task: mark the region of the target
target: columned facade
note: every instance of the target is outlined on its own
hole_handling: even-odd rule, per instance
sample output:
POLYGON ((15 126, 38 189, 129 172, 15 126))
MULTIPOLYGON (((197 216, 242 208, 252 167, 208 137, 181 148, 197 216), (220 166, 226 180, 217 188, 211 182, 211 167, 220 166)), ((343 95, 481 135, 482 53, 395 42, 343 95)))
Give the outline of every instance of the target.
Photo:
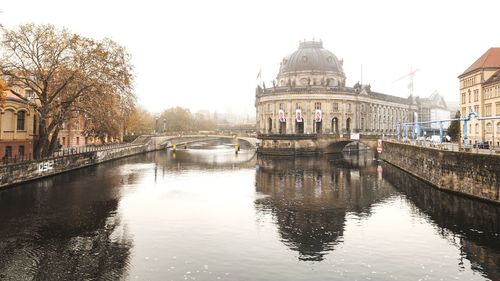
POLYGON ((300 43, 298 50, 283 59, 278 75, 271 88, 259 85, 256 90, 256 103, 257 131, 262 134, 344 134, 355 133, 396 134, 396 123, 413 121, 414 112, 418 110, 415 100, 411 97, 407 99, 383 94, 371 91, 370 86, 357 84, 352 87, 345 86, 345 75, 342 69, 342 60, 338 60, 334 54, 323 48, 322 42, 307 41, 300 43))

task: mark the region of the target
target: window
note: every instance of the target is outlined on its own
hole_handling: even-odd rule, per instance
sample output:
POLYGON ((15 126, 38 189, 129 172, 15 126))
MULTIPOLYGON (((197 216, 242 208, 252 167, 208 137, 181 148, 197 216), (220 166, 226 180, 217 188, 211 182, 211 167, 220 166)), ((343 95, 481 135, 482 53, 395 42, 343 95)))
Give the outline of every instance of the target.
POLYGON ((18 148, 18 156, 20 157, 24 157, 25 152, 25 148, 24 145, 20 145, 18 148))
POLYGON ((2 117, 2 127, 3 131, 14 131, 13 126, 12 121, 13 123, 14 112, 11 110, 5 110, 5 111, 2 117))
POLYGON ((468 101, 470 104, 471 100, 471 93, 469 89, 468 96, 468 101))
POLYGON ((479 93, 477 92, 480 92, 476 89, 475 91, 474 89, 474 102, 477 102, 479 99, 479 93))
POLYGON ((500 134, 500 122, 498 122, 497 125, 497 135, 500 134))
POLYGON ((296 103, 296 109, 301 109, 301 107, 300 103, 296 103))
POLYGON ((480 114, 479 109, 479 105, 475 105, 474 108, 474 112, 478 113, 479 114, 480 114))
POLYGON ((32 89, 25 89, 25 95, 26 99, 28 99, 30 101, 34 101, 34 93, 32 89))
POLYGON ((475 134, 478 135, 479 133, 479 124, 475 124, 475 134))
POLYGON ((492 104, 486 104, 485 107, 485 116, 491 116, 491 112, 492 104))
POLYGON ((351 104, 349 103, 347 104, 346 105, 346 110, 347 112, 351 112, 351 104))
POLYGON ((492 123, 487 123, 486 126, 486 133, 491 134, 492 132, 492 123))
POLYGON ((462 118, 465 118, 466 112, 466 107, 462 107, 462 113, 461 111, 462 115, 461 113, 462 118))
POLYGON ((338 103, 333 103, 332 108, 333 111, 338 111, 338 103))
POLYGON ((315 103, 315 109, 321 109, 321 103, 315 103))
POLYGON ((66 145, 66 138, 64 137, 62 137, 62 144, 63 146, 66 145))
POLYGON ((17 130, 24 131, 25 129, 25 111, 19 111, 17 114, 17 130))
POLYGON ((12 146, 6 146, 5 153, 4 157, 8 158, 12 157, 12 146))
POLYGON ((36 135, 38 134, 37 129, 37 118, 35 113, 33 120, 33 134, 36 135))
POLYGON ((79 137, 76 137, 76 145, 79 145, 79 137))
POLYGON ((285 108, 284 103, 280 103, 279 105, 279 109, 282 110, 284 110, 284 106, 285 108))
POLYGON ((462 103, 465 103, 466 102, 465 97, 465 93, 462 93, 462 103))
POLYGON ((495 111, 495 115, 498 116, 500 115, 500 103, 496 103, 495 105, 496 105, 495 111))

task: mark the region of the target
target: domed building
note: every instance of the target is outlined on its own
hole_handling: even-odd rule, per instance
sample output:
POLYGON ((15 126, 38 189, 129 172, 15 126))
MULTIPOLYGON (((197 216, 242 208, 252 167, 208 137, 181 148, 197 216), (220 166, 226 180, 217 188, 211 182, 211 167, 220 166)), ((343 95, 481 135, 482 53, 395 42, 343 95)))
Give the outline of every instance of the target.
POLYGON ((282 59, 279 72, 271 87, 266 88, 264 84, 256 87, 256 123, 257 131, 261 134, 347 134, 351 133, 378 134, 396 134, 396 123, 413 121, 414 112, 418 112, 418 107, 413 97, 404 98, 378 93, 371 90, 369 85, 362 85, 358 83, 351 87, 346 86, 346 78, 343 68, 343 60, 338 58, 334 53, 324 48, 322 41, 304 41, 299 43, 299 49, 282 59))

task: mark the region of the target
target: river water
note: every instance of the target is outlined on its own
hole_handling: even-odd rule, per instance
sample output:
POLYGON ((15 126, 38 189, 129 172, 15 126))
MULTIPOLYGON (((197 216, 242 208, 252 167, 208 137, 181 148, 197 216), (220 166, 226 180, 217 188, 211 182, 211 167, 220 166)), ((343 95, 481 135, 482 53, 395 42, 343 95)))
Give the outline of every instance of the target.
POLYGON ((370 152, 319 157, 289 158, 257 158, 251 150, 242 149, 237 156, 228 144, 220 142, 204 144, 176 151, 163 151, 131 157, 37 181, 0 192, 0 280, 500 280, 500 207, 437 191, 389 165, 376 162, 370 152))

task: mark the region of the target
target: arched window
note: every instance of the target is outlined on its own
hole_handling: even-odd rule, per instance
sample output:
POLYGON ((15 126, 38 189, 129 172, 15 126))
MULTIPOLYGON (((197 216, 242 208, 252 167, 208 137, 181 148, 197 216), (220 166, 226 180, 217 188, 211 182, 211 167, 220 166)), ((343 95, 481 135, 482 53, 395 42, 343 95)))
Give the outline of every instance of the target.
POLYGON ((26 112, 24 111, 18 111, 17 114, 17 130, 22 131, 26 130, 25 129, 25 118, 26 112))
POLYGON ((476 135, 479 134, 479 124, 475 124, 475 133, 476 135))
POLYGON ((492 129, 493 129, 492 123, 487 123, 486 126, 486 133, 490 134, 492 133, 492 129))
POLYGON ((13 131, 14 129, 13 124, 14 112, 11 110, 5 110, 5 111, 2 117, 2 127, 3 131, 13 131))
POLYGON ((338 120, 335 116, 332 120, 332 125, 331 123, 332 129, 331 128, 332 132, 337 134, 338 132, 339 134, 338 125, 338 120))

